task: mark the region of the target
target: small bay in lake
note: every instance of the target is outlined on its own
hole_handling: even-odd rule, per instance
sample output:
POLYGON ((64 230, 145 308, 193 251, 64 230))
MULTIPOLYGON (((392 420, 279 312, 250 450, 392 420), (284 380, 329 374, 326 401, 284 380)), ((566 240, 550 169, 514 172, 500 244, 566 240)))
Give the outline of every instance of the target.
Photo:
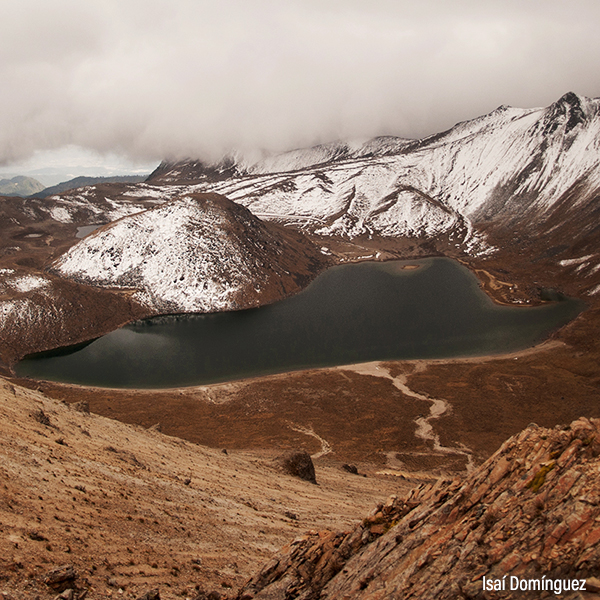
POLYGON ((131 324, 78 348, 67 348, 26 358, 15 367, 19 376, 105 387, 150 388, 189 386, 314 367, 332 366, 377 360, 456 357, 504 353, 533 346, 576 316, 584 307, 582 302, 570 299, 534 307, 511 307, 495 305, 480 289, 475 275, 456 262, 442 257, 415 261, 370 262, 337 266, 325 271, 301 293, 282 301, 255 309, 213 314, 158 317, 131 324))

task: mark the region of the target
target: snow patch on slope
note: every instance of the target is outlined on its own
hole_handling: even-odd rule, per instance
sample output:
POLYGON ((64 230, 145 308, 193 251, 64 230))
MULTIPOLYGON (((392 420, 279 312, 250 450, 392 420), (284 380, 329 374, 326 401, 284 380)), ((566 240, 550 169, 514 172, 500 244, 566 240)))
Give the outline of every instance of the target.
POLYGON ((42 277, 31 275, 26 275, 18 278, 7 280, 5 283, 12 288, 19 292, 24 293, 46 287, 50 284, 50 281, 42 277))
POLYGON ((579 202, 583 202, 600 187, 600 100, 585 98, 569 93, 548 108, 526 109, 502 107, 483 117, 458 124, 447 132, 414 142, 403 141, 385 151, 365 152, 350 151, 342 144, 295 151, 266 159, 248 168, 246 174, 217 181, 204 181, 192 187, 197 191, 213 191, 224 194, 265 218, 292 224, 323 234, 354 236, 372 233, 387 236, 434 236, 460 228, 465 232, 463 241, 476 252, 489 251, 474 230, 478 222, 492 220, 505 227, 526 217, 537 223, 548 219, 561 200, 577 186, 579 202))
POLYGON ((122 219, 91 234, 69 250, 54 263, 52 270, 63 276, 85 283, 107 287, 135 290, 134 299, 160 312, 212 312, 241 308, 240 295, 261 288, 275 272, 284 272, 273 255, 283 257, 281 243, 271 235, 264 225, 244 209, 221 197, 187 196, 160 206, 122 219))

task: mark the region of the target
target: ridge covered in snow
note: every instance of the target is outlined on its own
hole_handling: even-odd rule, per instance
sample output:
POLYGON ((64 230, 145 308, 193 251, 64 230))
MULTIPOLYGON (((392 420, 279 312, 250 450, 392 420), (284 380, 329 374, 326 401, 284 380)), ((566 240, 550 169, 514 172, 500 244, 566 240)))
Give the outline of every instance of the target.
POLYGON ((231 153, 215 164, 209 164, 199 160, 190 159, 177 162, 164 161, 146 180, 152 183, 177 183, 190 177, 194 179, 222 179, 226 177, 254 174, 265 174, 289 172, 325 164, 333 161, 369 157, 383 156, 396 153, 411 144, 413 140, 391 136, 382 136, 366 140, 337 141, 308 148, 303 148, 276 154, 265 154, 258 157, 245 155, 241 153, 231 153))
POLYGON ((415 141, 392 138, 378 138, 353 150, 343 143, 284 153, 245 167, 231 163, 222 177, 209 177, 201 168, 192 175, 194 161, 164 167, 149 183, 194 181, 193 190, 218 192, 245 206, 262 218, 284 222, 318 234, 351 236, 372 235, 430 237, 455 230, 465 242, 473 241, 475 226, 483 221, 509 227, 525 218, 535 223, 548 222, 576 187, 577 199, 570 210, 589 205, 600 186, 600 99, 585 98, 569 92, 548 108, 522 109, 501 106, 490 114, 457 125, 446 132, 415 141))
POLYGON ((272 302, 301 289, 326 264, 326 257, 298 231, 344 239, 369 237, 395 251, 396 239, 410 240, 406 248, 422 247, 426 253, 435 252, 438 237, 443 251, 492 260, 506 261, 527 255, 532 269, 549 269, 548 281, 575 282, 574 294, 593 296, 600 294, 600 230, 597 226, 597 202, 600 197, 600 101, 568 93, 547 108, 520 109, 502 106, 489 114, 458 124, 446 131, 418 141, 383 136, 366 142, 338 142, 251 160, 233 155, 214 166, 191 160, 175 164, 163 163, 145 184, 99 184, 42 199, 0 198, 0 220, 3 224, 2 267, 19 268, 19 277, 4 273, 2 308, 5 329, 27 312, 24 301, 34 307, 55 292, 56 281, 43 287, 26 263, 41 268, 63 251, 51 268, 55 274, 85 284, 130 292, 147 314, 228 310, 272 302), (216 193, 230 198, 208 201, 197 194, 216 193), (32 255, 17 258, 25 246, 32 255), (86 232, 88 236, 69 249, 86 232))
POLYGON ((97 230, 70 249, 52 264, 51 272, 85 284, 134 291, 134 299, 156 312, 210 312, 246 308, 283 297, 299 290, 326 262, 316 247, 292 232, 286 232, 273 225, 263 223, 244 208, 216 194, 190 194, 159 206, 121 219, 97 230))

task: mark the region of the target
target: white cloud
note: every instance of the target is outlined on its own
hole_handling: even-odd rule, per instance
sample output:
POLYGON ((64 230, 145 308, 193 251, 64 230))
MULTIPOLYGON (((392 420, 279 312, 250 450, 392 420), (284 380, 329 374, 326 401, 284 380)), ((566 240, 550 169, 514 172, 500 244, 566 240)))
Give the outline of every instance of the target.
POLYGON ((35 150, 74 144, 104 152, 122 152, 145 160, 190 155, 214 158, 232 148, 282 150, 342 137, 390 134, 418 137, 447 128, 456 122, 490 111, 498 105, 537 106, 547 105, 569 90, 592 96, 600 95, 600 40, 596 32, 600 16, 598 0, 490 0, 486 1, 406 0, 319 0, 220 0, 97 0, 88 3, 72 0, 4 0, 0 32, 0 162, 24 157, 35 150))

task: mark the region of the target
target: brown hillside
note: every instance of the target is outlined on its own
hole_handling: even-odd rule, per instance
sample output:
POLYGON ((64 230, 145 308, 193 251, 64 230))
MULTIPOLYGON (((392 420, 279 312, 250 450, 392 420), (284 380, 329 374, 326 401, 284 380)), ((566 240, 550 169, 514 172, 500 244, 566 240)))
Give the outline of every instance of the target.
POLYGON ((59 590, 43 583, 50 570, 70 564, 76 577, 63 584, 77 592, 75 597, 92 599, 112 597, 137 598, 148 591, 159 587, 161 599, 196 598, 200 589, 226 591, 240 586, 262 562, 303 531, 333 526, 346 529, 396 489, 407 489, 393 479, 362 477, 316 462, 317 486, 285 474, 275 464, 272 453, 254 454, 238 451, 210 449, 137 426, 127 425, 86 412, 86 403, 70 406, 0 380, 0 598, 18 600, 54 598, 59 590))
POLYGON ((413 599, 423 600, 563 597, 577 600, 599 598, 600 581, 595 578, 600 557, 600 440, 600 421, 582 418, 563 428, 545 429, 533 424, 518 435, 511 438, 485 463, 464 479, 441 479, 434 485, 420 486, 401 498, 393 498, 351 531, 344 533, 325 531, 310 533, 288 545, 249 582, 238 595, 239 600, 262 599, 277 600, 350 599, 354 600, 413 599), (505 578, 504 590, 493 591, 505 578))

